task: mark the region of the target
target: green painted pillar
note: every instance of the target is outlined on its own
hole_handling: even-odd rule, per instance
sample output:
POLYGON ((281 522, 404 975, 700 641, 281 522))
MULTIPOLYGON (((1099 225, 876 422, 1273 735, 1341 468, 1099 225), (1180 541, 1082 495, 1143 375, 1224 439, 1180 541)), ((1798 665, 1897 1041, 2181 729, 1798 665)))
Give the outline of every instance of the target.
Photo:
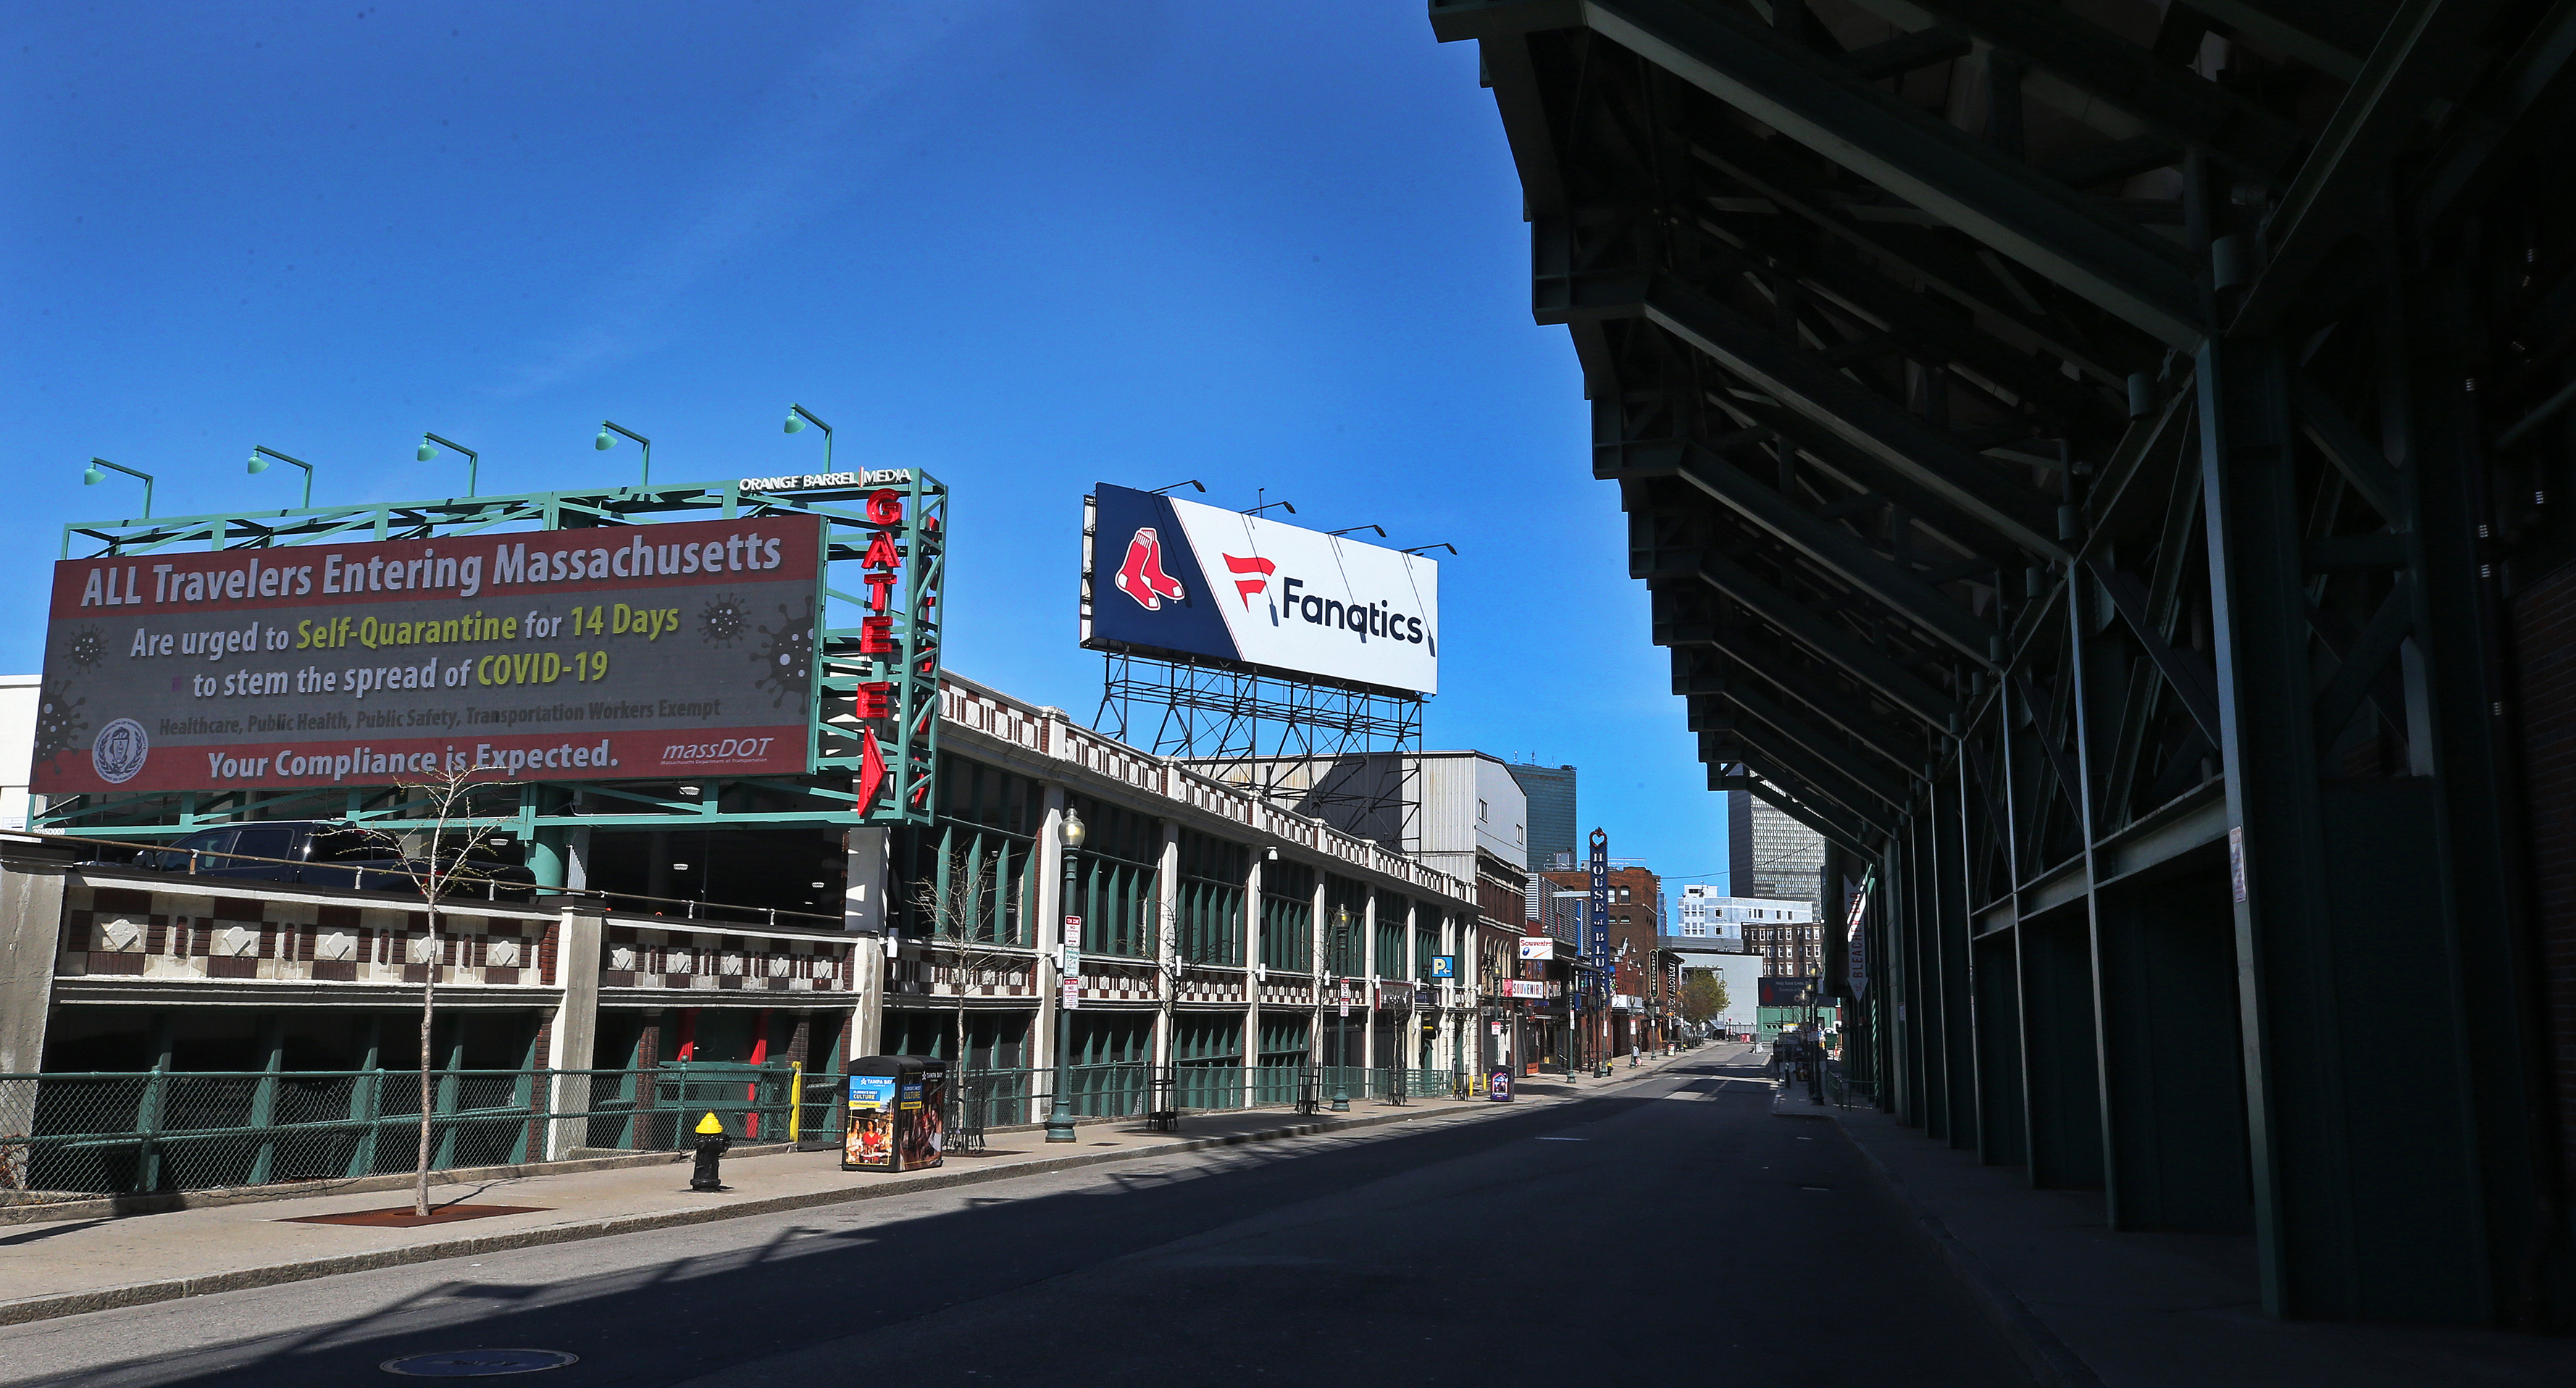
POLYGON ((1933 915, 1929 849, 1933 797, 1926 795, 1906 823, 1904 855, 1906 900, 1901 943, 1902 965, 1899 1030, 1905 1041, 1907 1086, 1903 1120, 1934 1137, 1944 1136, 1942 1076, 1933 1023, 1938 1014, 1937 991, 1932 978, 1933 953, 1928 931, 1933 915))
MULTIPOLYGON (((2472 981, 2463 1019, 2479 1164, 2488 1274, 2500 1288, 2497 1317, 2529 1331, 2545 1328, 2550 1308, 2576 1306, 2576 1260, 2570 1259, 2567 1177, 2552 1191, 2547 1169, 2558 1156, 2548 1117, 2558 1082, 2552 1023, 2542 992, 2549 965, 2540 954, 2537 904, 2529 898, 2532 806, 2526 769, 2537 750, 2497 715, 2521 702, 2507 676, 2505 605, 2486 576, 2478 537, 2490 472, 2479 452, 2478 398, 2460 389, 2456 363, 2473 358, 2473 324, 2449 305, 2472 301, 2481 262, 2471 255, 2449 255, 2383 309, 2380 352, 2389 365, 2384 407, 2408 438, 2395 461, 2416 512, 2421 561, 2415 622, 2440 640, 2406 672, 2410 691, 2423 695, 2421 762, 2436 773, 2450 907, 2463 978, 2472 981)), ((2513 654, 2536 665, 2544 654, 2527 647, 2513 654)))
POLYGON ((1967 832, 1968 761, 1964 752, 1954 761, 1952 773, 1936 784, 1936 811, 1931 817, 1933 894, 1931 925, 1933 974, 1926 981, 1938 1000, 1937 1036, 1943 1075, 1940 1135, 1954 1148, 1971 1148, 1977 1145, 1976 1072, 1972 1003, 1967 832))
POLYGON ((541 899, 567 887, 570 858, 570 836, 574 831, 567 827, 547 826, 536 829, 526 848, 525 863, 532 873, 541 899))
MULTIPOLYGON (((2320 655, 2307 533, 2314 504, 2300 484, 2311 435, 2356 430, 2285 340, 2224 338, 2202 346, 2197 361, 2203 483, 2230 833, 2236 850, 2229 886, 2240 976, 2257 1242, 2265 1307, 2280 1316, 2477 1322, 2495 1317, 2498 1293, 2486 1255, 2473 1071, 2488 1060, 2468 1046, 2470 1002, 2490 981, 2464 976, 2438 765, 2419 764, 2412 774, 2361 773, 2325 752, 2343 724, 2318 725, 2340 672, 2320 655)), ((2409 635, 2429 665, 2476 658, 2473 634, 2415 628, 2409 635)), ((2388 522, 2403 551, 2414 524, 2402 497, 2388 522)), ((2400 595, 2420 567, 2410 561, 2384 574, 2400 595)))
POLYGON ((353 1079, 348 1114, 354 1136, 346 1173, 351 1179, 373 1174, 382 1115, 381 1110, 384 1082, 380 1050, 382 1018, 371 1014, 360 1028, 360 1053, 356 1069, 361 1072, 353 1079))
POLYGON ((269 1013, 261 1018, 259 1042, 264 1057, 262 1078, 255 1081, 247 1125, 258 1141, 247 1176, 247 1185, 261 1185, 275 1180, 277 1144, 273 1131, 282 1060, 284 1019, 279 1014, 269 1013))

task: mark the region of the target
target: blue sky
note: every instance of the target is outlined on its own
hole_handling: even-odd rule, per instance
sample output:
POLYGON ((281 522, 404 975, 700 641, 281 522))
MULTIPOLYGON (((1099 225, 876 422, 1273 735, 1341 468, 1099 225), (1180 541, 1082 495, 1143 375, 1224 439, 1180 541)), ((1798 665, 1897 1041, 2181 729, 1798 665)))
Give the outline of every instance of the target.
POLYGON ((0 447, 19 501, 0 515, 0 563, 26 617, 0 627, 0 668, 40 662, 36 606, 65 521, 133 513, 133 483, 79 484, 93 454, 156 474, 161 514, 294 504, 298 473, 244 474, 254 443, 317 463, 317 502, 460 493, 462 466, 412 461, 424 428, 482 451, 484 491, 544 490, 631 476, 636 454, 588 446, 603 416, 653 437, 657 478, 716 478, 820 466, 820 438, 779 431, 790 399, 834 423, 840 466, 925 466, 955 489, 949 663, 1017 695, 1087 713, 1098 702, 1099 660, 1074 645, 1079 498, 1090 483, 1204 480, 1218 505, 1285 497, 1316 527, 1382 523, 1397 544, 1457 543, 1443 570, 1444 692, 1429 706, 1428 741, 1581 767, 1583 819, 1663 872, 1716 874, 1724 830, 1624 556, 1615 488, 1589 479, 1580 374, 1562 331, 1530 324, 1519 186, 1471 45, 1437 45, 1412 0, 1260 6, 1110 0, 384 7, 341 4, 46 5, 16 11, 0 105, 0 447))

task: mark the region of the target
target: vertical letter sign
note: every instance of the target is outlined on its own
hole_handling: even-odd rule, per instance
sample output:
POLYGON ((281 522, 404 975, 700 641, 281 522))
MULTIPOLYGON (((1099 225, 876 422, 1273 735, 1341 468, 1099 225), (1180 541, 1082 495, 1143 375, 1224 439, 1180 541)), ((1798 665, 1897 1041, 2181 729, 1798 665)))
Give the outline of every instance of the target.
POLYGON ((1589 837, 1589 908, 1590 924, 1588 950, 1596 969, 1602 971, 1601 987, 1605 995, 1608 987, 1606 979, 1610 948, 1608 922, 1609 895, 1607 841, 1606 832, 1596 827, 1589 837))
POLYGON ((831 601, 860 608, 856 626, 835 626, 829 633, 827 689, 835 696, 849 690, 848 723, 827 718, 816 736, 846 735, 856 744, 843 756, 818 756, 817 766, 842 766, 851 772, 855 814, 868 824, 927 823, 932 816, 939 700, 941 593, 944 570, 946 488, 915 469, 890 469, 857 475, 868 490, 862 516, 831 510, 831 601))

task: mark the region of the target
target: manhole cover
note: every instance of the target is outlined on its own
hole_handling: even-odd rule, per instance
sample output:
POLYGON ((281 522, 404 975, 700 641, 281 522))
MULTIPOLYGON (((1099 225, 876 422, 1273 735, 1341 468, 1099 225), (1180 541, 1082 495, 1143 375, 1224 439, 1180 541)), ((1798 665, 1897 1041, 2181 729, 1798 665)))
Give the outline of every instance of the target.
POLYGON ((468 1377, 510 1375, 555 1369, 577 1362, 578 1356, 567 1352, 519 1348, 496 1348, 426 1353, 393 1358, 380 1366, 384 1371, 398 1375, 432 1377, 468 1377))

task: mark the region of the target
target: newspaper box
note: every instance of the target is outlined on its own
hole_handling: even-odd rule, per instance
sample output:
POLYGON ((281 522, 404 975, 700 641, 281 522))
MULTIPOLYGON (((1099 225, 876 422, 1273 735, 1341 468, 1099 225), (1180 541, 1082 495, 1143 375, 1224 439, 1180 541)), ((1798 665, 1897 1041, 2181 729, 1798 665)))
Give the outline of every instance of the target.
POLYGON ((852 1060, 847 1076, 847 1115, 842 1166, 844 1170, 905 1171, 941 1166, 949 1073, 946 1061, 921 1057, 879 1056, 852 1060))

